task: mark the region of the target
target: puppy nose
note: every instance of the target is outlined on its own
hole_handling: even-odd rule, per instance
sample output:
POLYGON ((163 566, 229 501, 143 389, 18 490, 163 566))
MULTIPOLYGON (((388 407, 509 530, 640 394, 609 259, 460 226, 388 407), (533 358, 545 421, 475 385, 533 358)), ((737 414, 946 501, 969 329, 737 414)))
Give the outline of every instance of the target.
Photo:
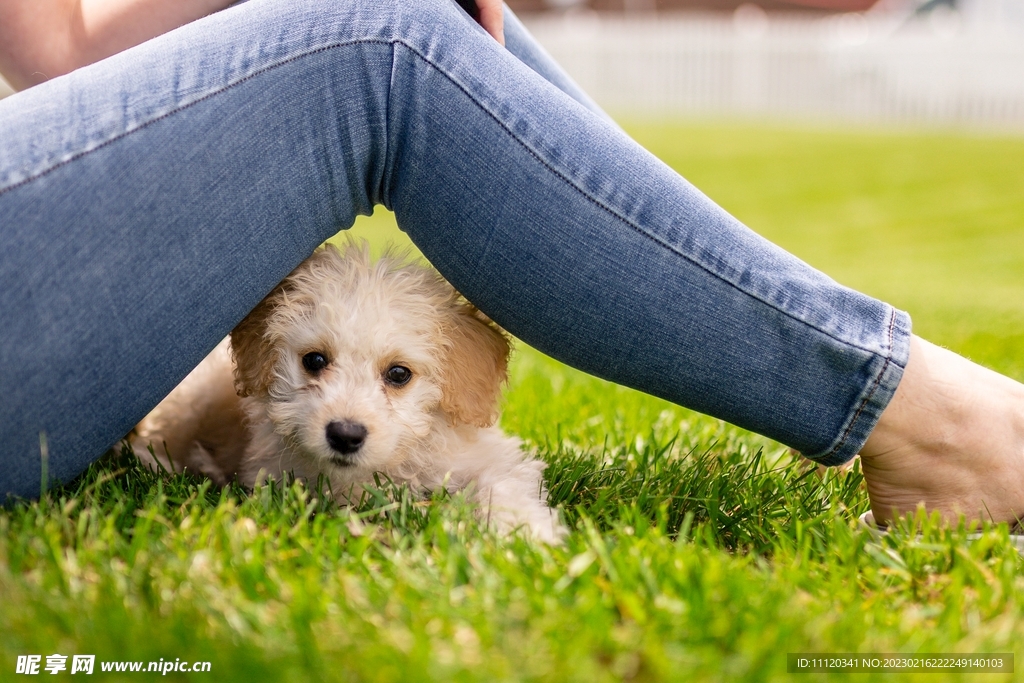
POLYGON ((361 424, 349 421, 335 422, 328 423, 326 430, 326 436, 329 446, 334 450, 345 455, 354 453, 360 449, 368 433, 366 428, 361 424))

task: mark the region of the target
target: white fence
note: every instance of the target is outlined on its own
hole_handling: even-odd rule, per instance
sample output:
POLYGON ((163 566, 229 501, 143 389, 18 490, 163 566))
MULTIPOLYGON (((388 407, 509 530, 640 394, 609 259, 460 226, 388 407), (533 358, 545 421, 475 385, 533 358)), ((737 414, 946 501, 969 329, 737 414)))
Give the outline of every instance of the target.
POLYGON ((1024 32, 1018 25, 970 24, 954 13, 934 13, 927 19, 900 22, 893 18, 852 15, 800 19, 771 17, 750 5, 732 16, 668 15, 625 16, 582 14, 535 18, 527 22, 531 31, 587 92, 612 113, 758 116, 1010 128, 1024 131, 1024 32))

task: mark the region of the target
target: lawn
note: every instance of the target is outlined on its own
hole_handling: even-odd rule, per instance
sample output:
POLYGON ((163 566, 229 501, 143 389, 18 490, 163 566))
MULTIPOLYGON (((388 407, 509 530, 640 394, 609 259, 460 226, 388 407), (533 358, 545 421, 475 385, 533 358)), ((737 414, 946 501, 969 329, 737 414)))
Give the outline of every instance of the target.
MULTIPOLYGON (((552 499, 574 531, 564 547, 550 548, 489 535, 459 496, 419 501, 381 481, 355 510, 338 510, 301 486, 221 491, 184 476, 156 476, 113 454, 44 499, 0 510, 0 680, 14 680, 18 655, 93 654, 101 680, 152 678, 156 673, 101 673, 102 661, 209 661, 210 672, 168 674, 169 680, 416 681, 789 680, 786 653, 1010 653, 1024 636, 1024 564, 1002 528, 988 529, 978 541, 920 518, 879 543, 857 526, 856 515, 867 508, 859 470, 819 472, 774 442, 644 395, 578 373, 520 345, 513 365, 502 422, 551 464, 546 473, 552 499)), ((918 333, 1024 381, 1024 139, 936 133, 805 130, 742 124, 644 122, 626 126, 637 139, 750 226, 842 282, 910 310, 918 333)), ((403 238, 389 215, 379 212, 356 227, 377 244, 403 238)), ((858 674, 858 680, 960 680, 951 674, 858 674)), ((1013 674, 976 674, 963 680, 1010 681, 1013 674)))

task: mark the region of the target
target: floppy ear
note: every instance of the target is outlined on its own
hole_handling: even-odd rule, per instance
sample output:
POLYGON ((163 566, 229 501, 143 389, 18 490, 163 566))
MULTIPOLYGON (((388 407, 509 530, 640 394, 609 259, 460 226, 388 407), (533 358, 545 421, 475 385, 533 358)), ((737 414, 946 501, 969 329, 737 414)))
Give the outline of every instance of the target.
POLYGON ((276 346, 267 339, 268 323, 270 317, 277 305, 282 290, 280 285, 262 301, 230 333, 231 351, 234 361, 234 384, 237 395, 241 397, 252 396, 263 396, 268 394, 273 377, 273 370, 277 360, 276 346))
POLYGON ((507 363, 511 345, 502 331, 474 307, 468 304, 459 304, 453 314, 450 328, 445 330, 448 343, 443 368, 441 407, 453 424, 466 423, 481 427, 492 426, 497 418, 501 387, 507 377, 507 363))

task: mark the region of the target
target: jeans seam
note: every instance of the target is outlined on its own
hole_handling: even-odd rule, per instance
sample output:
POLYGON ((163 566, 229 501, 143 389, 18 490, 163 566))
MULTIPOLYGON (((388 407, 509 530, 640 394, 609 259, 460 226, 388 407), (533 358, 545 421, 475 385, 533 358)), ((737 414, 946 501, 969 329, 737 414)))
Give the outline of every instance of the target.
POLYGON ((867 393, 860 403, 849 424, 842 434, 838 443, 831 450, 816 459, 825 459, 839 451, 843 448, 857 423, 862 413, 874 395, 892 360, 894 327, 896 320, 896 311, 892 308, 888 330, 888 349, 884 363, 867 393))
POLYGON ((391 139, 392 125, 391 116, 394 108, 393 99, 395 88, 396 74, 398 59, 396 52, 397 41, 390 41, 391 55, 391 65, 388 84, 387 96, 385 100, 384 125, 385 126, 383 160, 381 167, 381 175, 377 188, 376 200, 390 210, 388 198, 390 197, 391 185, 390 179, 393 173, 393 161, 391 155, 392 146, 391 139))

